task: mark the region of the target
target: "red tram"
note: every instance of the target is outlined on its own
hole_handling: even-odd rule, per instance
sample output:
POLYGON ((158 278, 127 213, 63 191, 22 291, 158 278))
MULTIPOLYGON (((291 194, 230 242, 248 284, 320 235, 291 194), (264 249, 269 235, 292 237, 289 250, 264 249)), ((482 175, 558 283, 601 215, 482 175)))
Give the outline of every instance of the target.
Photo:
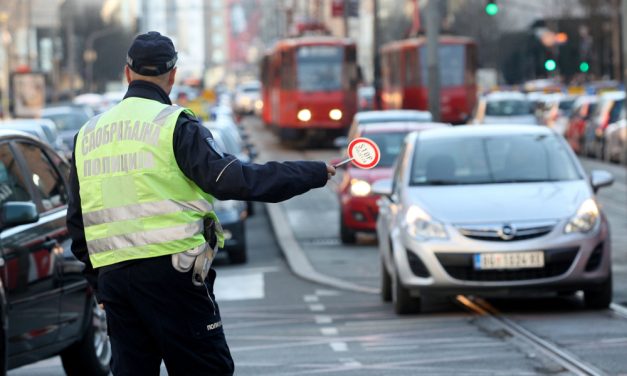
MULTIPOLYGON (((382 101, 384 109, 407 109, 428 110, 428 78, 427 55, 427 40, 423 37, 419 37, 400 41, 390 42, 382 47, 382 70, 383 80, 382 101)), ((439 59, 441 94, 441 121, 452 123, 465 123, 471 115, 477 101, 476 66, 477 55, 475 43, 470 38, 450 36, 442 36, 439 40, 439 59)))
POLYGON ((358 74, 355 42, 342 38, 317 36, 292 38, 279 41, 263 58, 261 64, 261 74, 263 105, 262 118, 265 124, 274 127, 282 140, 296 140, 305 138, 313 133, 327 137, 333 137, 346 132, 357 109, 357 94, 358 74))

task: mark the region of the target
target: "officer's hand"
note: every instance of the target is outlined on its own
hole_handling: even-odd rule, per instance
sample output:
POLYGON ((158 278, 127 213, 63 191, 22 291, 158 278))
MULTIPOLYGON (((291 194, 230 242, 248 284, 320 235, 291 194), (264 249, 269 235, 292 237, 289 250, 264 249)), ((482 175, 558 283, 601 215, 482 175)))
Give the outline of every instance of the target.
POLYGON ((328 179, 329 179, 336 174, 336 170, 335 167, 332 166, 327 164, 326 166, 328 175, 328 179))

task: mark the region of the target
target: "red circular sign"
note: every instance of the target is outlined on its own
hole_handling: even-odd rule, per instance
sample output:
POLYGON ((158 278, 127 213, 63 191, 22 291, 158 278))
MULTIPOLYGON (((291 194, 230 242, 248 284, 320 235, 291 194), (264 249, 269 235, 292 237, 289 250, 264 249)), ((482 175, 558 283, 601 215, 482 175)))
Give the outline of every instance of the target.
POLYGON ((369 169, 375 167, 378 163, 380 159, 380 151, 377 145, 371 139, 360 137, 362 138, 357 138, 351 141, 348 147, 348 156, 353 159, 351 162, 356 166, 363 169, 369 169))

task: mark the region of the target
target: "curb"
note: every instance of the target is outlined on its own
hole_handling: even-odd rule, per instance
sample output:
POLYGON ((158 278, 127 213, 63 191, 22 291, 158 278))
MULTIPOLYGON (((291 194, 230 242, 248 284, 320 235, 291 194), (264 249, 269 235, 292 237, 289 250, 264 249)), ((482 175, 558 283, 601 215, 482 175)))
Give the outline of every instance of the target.
POLYGON ((359 285, 333 277, 322 274, 315 270, 307 257, 295 238, 285 214, 279 204, 274 204, 266 203, 266 207, 275 236, 292 272, 303 279, 316 283, 339 289, 362 293, 375 294, 380 293, 379 289, 367 287, 359 285))

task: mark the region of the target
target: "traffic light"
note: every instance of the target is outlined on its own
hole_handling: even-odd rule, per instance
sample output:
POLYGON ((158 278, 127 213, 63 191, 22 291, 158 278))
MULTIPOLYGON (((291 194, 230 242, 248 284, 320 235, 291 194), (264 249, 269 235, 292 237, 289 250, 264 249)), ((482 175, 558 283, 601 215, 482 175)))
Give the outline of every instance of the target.
POLYGON ((579 64, 579 68, 580 72, 585 73, 587 73, 589 71, 590 67, 588 62, 584 61, 583 61, 579 64))
POLYGON ((485 10, 486 14, 490 16, 494 16, 498 13, 499 9, 498 4, 497 6, 496 0, 488 0, 485 6, 485 10))
POLYGON ((555 70, 557 66, 557 64, 555 60, 553 59, 548 59, 546 60, 545 61, 544 66, 546 70, 547 71, 551 72, 555 70))

